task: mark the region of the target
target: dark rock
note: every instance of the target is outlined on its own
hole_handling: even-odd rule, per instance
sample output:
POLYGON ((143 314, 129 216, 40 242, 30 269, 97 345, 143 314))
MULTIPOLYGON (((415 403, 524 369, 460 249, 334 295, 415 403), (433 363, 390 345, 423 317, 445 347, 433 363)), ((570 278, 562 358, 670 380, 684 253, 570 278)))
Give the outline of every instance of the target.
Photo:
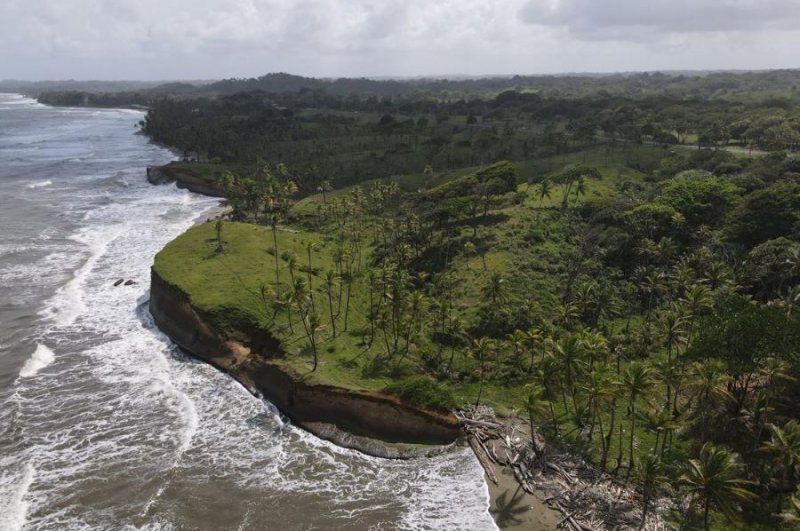
POLYGON ((124 279, 118 279, 118 280, 114 282, 113 286, 116 287, 123 283, 124 281, 124 279))
POLYGON ((128 280, 123 284, 126 286, 133 285, 137 284, 137 282, 133 280, 128 280))

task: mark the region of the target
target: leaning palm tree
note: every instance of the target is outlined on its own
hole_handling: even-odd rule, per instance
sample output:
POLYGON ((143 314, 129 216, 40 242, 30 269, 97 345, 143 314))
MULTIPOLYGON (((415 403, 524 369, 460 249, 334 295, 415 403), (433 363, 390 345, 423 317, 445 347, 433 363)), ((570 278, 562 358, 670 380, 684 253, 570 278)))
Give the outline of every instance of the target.
POLYGON ((323 328, 320 317, 313 311, 306 314, 303 319, 303 324, 312 349, 313 357, 313 363, 312 372, 316 371, 318 364, 318 352, 317 345, 318 339, 317 335, 323 328))
POLYGON ((744 469, 738 454, 727 449, 706 443, 702 448, 697 459, 690 459, 686 464, 680 479, 691 499, 690 508, 696 503, 701 503, 703 507, 703 522, 705 530, 709 530, 709 514, 712 507, 717 508, 728 520, 733 520, 740 510, 739 502, 756 500, 757 496, 748 489, 754 483, 741 477, 744 469))
MULTIPOLYGON (((296 278, 293 282, 287 296, 287 310, 291 312, 291 307, 296 307, 302 319, 309 313, 310 301, 310 294, 303 278, 296 278)), ((291 315, 290 313, 289 318, 291 325, 291 315)))
POLYGON ((655 374, 652 368, 638 361, 632 361, 625 369, 622 374, 622 384, 628 396, 628 404, 630 420, 629 447, 629 462, 628 477, 635 466, 634 455, 634 438, 637 400, 648 393, 655 383, 655 374))

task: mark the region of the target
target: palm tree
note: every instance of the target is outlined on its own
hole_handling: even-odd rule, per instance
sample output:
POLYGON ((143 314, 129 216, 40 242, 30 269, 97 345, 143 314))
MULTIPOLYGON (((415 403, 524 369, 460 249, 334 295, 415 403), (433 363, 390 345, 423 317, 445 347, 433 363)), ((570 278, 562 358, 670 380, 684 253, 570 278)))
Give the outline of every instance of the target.
POLYGON ((549 401, 544 397, 545 389, 541 386, 537 384, 532 384, 526 388, 525 407, 529 416, 529 420, 532 442, 535 438, 537 431, 535 423, 535 419, 545 414, 549 401))
POLYGON ((323 197, 323 203, 327 203, 327 193, 333 190, 331 183, 327 180, 323 180, 317 188, 318 192, 322 193, 323 197))
POLYGON ((596 362, 607 362, 610 352, 608 342, 605 336, 600 332, 592 330, 582 330, 579 334, 579 342, 582 348, 589 356, 589 366, 593 368, 596 362))
POLYGON ((303 321, 305 330, 311 346, 313 355, 313 363, 312 372, 316 371, 318 364, 317 335, 322 329, 321 320, 317 314, 313 311, 306 314, 303 321))
POLYGON ((662 460, 657 455, 647 455, 640 464, 637 475, 642 489, 643 497, 642 507, 641 526, 644 527, 652 498, 659 490, 670 487, 670 479, 666 472, 666 467, 662 460))
POLYGON ((668 356, 662 373, 670 377, 664 380, 666 390, 666 407, 670 407, 672 403, 671 392, 672 394, 673 384, 677 387, 682 373, 673 363, 673 352, 678 356, 681 346, 686 342, 685 329, 685 320, 682 314, 676 309, 672 309, 664 314, 661 319, 663 328, 665 332, 665 343, 667 347, 668 356))
POLYGON ((622 376, 622 384, 628 396, 628 404, 630 420, 629 447, 629 464, 628 477, 635 465, 634 458, 634 437, 636 413, 636 405, 637 399, 644 395, 652 388, 655 383, 655 378, 654 371, 649 367, 638 361, 633 361, 624 370, 622 376))
POLYGON ((587 191, 586 182, 585 178, 581 176, 576 181, 576 185, 574 191, 575 199, 577 203, 577 201, 581 195, 586 195, 587 191))
POLYGON ((724 364, 719 359, 694 362, 689 369, 689 376, 686 391, 690 403, 695 402, 694 412, 695 416, 699 414, 701 421, 701 430, 700 437, 701 441, 706 441, 706 428, 708 415, 714 411, 721 401, 728 399, 733 399, 727 388, 730 378, 726 372, 724 364))
POLYGON ((294 295, 293 291, 291 287, 282 292, 277 295, 276 299, 276 303, 278 307, 286 309, 288 317, 288 322, 290 333, 294 334, 293 322, 292 315, 292 309, 294 305, 294 295))
POLYGON ((294 274, 295 269, 296 271, 298 261, 296 256, 294 254, 290 254, 286 259, 290 277, 292 283, 295 283, 296 280, 294 274))
POLYGON ((333 337, 337 336, 336 327, 336 317, 333 310, 333 287, 338 278, 333 270, 327 270, 325 277, 325 286, 329 305, 329 314, 333 337))
POLYGON ((479 377, 480 381, 478 394, 474 405, 479 406, 482 395, 485 378, 485 363, 495 349, 494 342, 488 338, 482 337, 472 341, 471 348, 474 356, 478 359, 479 367, 479 377))
POLYGON ((514 332, 506 336, 506 343, 511 349, 513 353, 513 363, 516 368, 520 370, 524 370, 522 360, 528 347, 527 334, 524 330, 514 330, 514 332))
POLYGON ((789 498, 789 509, 783 512, 779 515, 781 520, 789 524, 796 524, 800 523, 800 488, 795 491, 795 493, 789 498))
POLYGON ((346 286, 346 297, 344 319, 344 323, 343 325, 344 331, 348 331, 348 320, 351 303, 351 297, 352 285, 354 281, 354 274, 348 261, 346 269, 341 275, 342 280, 346 286))
POLYGON ((733 520, 739 511, 739 502, 756 500, 757 496, 747 489, 754 483, 741 478, 743 470, 739 455, 729 450, 706 443, 702 448, 697 459, 690 459, 685 465, 680 480, 687 490, 688 495, 692 498, 690 506, 698 502, 702 503, 704 529, 709 530, 709 513, 711 508, 715 506, 728 520, 733 520))
POLYGON ((277 228, 279 219, 277 214, 273 214, 270 219, 270 224, 272 232, 273 240, 273 247, 275 262, 276 289, 276 293, 280 292, 279 253, 277 237, 277 228))
POLYGON ((445 372, 446 374, 450 374, 454 360, 456 349, 456 345, 461 339, 464 334, 464 326, 461 320, 457 315, 451 319, 447 328, 448 340, 450 343, 450 357, 445 372))
POLYGON ((656 440, 653 447, 652 455, 663 455, 665 451, 667 438, 668 434, 676 428, 675 422, 675 418, 667 407, 662 409, 648 409, 638 414, 646 429, 656 435, 656 440), (658 451, 660 441, 662 445, 661 453, 658 451))
POLYGON ((223 225, 223 221, 220 219, 218 219, 215 224, 215 235, 216 245, 215 252, 219 253, 224 251, 224 245, 222 239, 223 225))
POLYGON ((781 469, 781 483, 778 489, 777 511, 780 511, 782 507, 783 495, 787 487, 791 475, 797 473, 800 468, 800 424, 794 420, 790 420, 782 428, 773 424, 769 424, 771 435, 770 440, 763 445, 763 450, 775 455, 775 461, 781 469))
POLYGON ((709 288, 701 284, 696 284, 690 287, 681 301, 687 309, 689 316, 688 329, 685 336, 690 340, 691 339, 696 318, 705 311, 713 307, 714 301, 713 296, 709 288))
POLYGON ((577 388, 576 383, 585 371, 587 365, 584 359, 585 352, 580 341, 580 335, 573 333, 568 333, 553 345, 553 354, 560 363, 564 374, 564 381, 565 385, 562 389, 562 394, 565 410, 570 411, 567 402, 565 392, 569 392, 571 396, 574 410, 577 414, 577 388))
MULTIPOLYGON (((559 437, 559 424, 553 403, 563 383, 562 378, 562 368, 559 360, 553 354, 546 354, 539 365, 536 375, 538 380, 544 389, 545 395, 548 399, 551 418, 552 436, 559 437)), ((547 344, 553 344, 549 337, 546 341, 547 344)))
POLYGON ((310 294, 312 309, 312 311, 316 311, 314 302, 313 293, 312 276, 313 278, 312 252, 317 249, 317 244, 310 241, 306 243, 306 247, 308 262, 308 269, 307 273, 308 283, 308 290, 310 294))
MULTIPOLYGON (((544 332, 541 330, 536 328, 532 328, 524 333, 524 340, 526 346, 530 352, 530 362, 527 371, 530 374, 533 370, 535 358, 535 351, 537 346, 544 346, 544 332)), ((541 348, 542 357, 544 355, 544 348, 541 348)))
POLYGON ((597 420, 599 424, 601 443, 601 451, 600 466, 601 470, 605 470, 607 462, 616 423, 617 403, 618 399, 622 396, 623 389, 621 383, 616 374, 606 368, 595 371, 598 375, 599 380, 595 399, 597 412, 597 420), (606 430, 604 426, 604 411, 609 411, 608 426, 606 430))
POLYGON ((706 271, 706 278, 712 291, 721 287, 732 284, 732 280, 733 274, 731 268, 724 262, 717 260, 709 264, 706 271))
POLYGON ((552 182, 548 179, 543 179, 539 184, 539 191, 540 209, 545 198, 551 199, 552 195, 552 182))
POLYGON ((604 445, 603 436, 605 432, 602 419, 605 408, 608 404, 605 400, 608 392, 608 383, 610 379, 610 372, 607 366, 601 366, 595 370, 590 370, 589 374, 585 377, 583 383, 579 386, 586 400, 590 423, 589 432, 587 438, 590 443, 592 441, 595 425, 599 422, 601 437, 601 446, 604 445))
POLYGON ((553 321, 565 328, 570 329, 572 324, 578 320, 580 316, 580 310, 574 303, 563 303, 558 306, 555 311, 555 315, 553 317, 553 321))
POLYGON ((491 299, 492 303, 503 302, 505 298, 505 279, 498 273, 492 273, 488 283, 483 289, 484 296, 491 299))
POLYGON ((289 314, 290 331, 294 332, 292 323, 291 310, 292 307, 296 307, 302 319, 305 319, 310 303, 309 295, 304 280, 301 278, 297 278, 293 282, 287 294, 285 302, 286 307, 289 314))

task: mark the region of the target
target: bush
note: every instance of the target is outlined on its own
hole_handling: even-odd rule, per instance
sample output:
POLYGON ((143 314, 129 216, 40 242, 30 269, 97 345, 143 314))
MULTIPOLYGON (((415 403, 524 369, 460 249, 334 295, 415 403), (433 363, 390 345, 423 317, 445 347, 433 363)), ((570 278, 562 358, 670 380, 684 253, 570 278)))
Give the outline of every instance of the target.
POLYGON ((450 388, 431 379, 425 376, 414 376, 404 380, 390 384, 384 388, 385 392, 398 396, 419 405, 442 411, 449 411, 457 407, 457 402, 450 388))

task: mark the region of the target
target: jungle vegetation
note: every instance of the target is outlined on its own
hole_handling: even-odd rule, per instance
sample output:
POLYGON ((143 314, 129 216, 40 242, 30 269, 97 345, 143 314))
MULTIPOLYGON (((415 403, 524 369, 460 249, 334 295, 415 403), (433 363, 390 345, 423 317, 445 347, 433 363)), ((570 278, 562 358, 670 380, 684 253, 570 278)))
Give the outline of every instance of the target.
POLYGON ((143 127, 154 138, 187 152, 183 168, 197 168, 224 191, 233 209, 230 220, 196 227, 169 244, 156 258, 159 275, 180 287, 226 333, 256 346, 267 338, 278 338, 282 347, 274 361, 311 381, 390 392, 429 407, 446 410, 486 402, 502 413, 528 416, 548 439, 581 453, 622 481, 638 482, 646 500, 664 494, 685 501, 674 519, 691 527, 772 528, 798 521, 800 456, 800 164, 793 152, 798 134, 797 105, 754 98, 678 100, 663 96, 546 96, 517 90, 456 100, 342 97, 311 90, 280 95, 257 92, 197 99, 171 98, 154 101, 143 127))

